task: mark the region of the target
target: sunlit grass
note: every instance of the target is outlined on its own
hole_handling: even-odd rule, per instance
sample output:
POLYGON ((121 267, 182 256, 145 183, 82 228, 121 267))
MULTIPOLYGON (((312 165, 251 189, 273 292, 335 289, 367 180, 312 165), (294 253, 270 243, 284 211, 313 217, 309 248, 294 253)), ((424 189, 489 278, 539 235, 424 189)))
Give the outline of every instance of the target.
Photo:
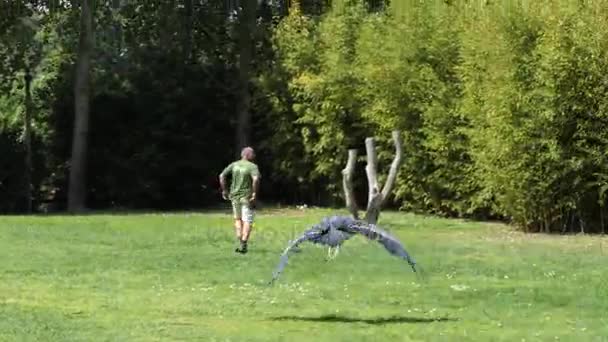
POLYGON ((43 217, 4 217, 0 226, 0 341, 168 341, 173 340, 230 341, 349 341, 353 340, 396 341, 561 341, 608 341, 608 271, 607 240, 601 237, 524 235, 502 225, 449 220, 394 213, 381 214, 381 224, 400 238, 426 271, 428 282, 419 282, 407 264, 387 254, 380 246, 358 238, 349 241, 334 261, 325 262, 326 249, 307 245, 290 259, 290 264, 273 288, 266 285, 287 241, 329 212, 328 210, 271 210, 260 213, 247 256, 234 254, 235 243, 229 213, 65 216, 43 217))

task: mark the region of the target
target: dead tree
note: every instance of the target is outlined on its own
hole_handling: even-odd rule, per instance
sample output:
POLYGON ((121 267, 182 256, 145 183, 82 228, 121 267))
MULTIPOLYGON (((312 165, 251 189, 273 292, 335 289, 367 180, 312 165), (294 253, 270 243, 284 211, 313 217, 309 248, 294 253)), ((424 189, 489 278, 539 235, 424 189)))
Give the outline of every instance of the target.
MULTIPOLYGON (((366 171, 368 183, 368 201, 364 220, 371 224, 376 224, 378 220, 381 210, 393 189, 401 162, 402 158, 402 140, 400 131, 393 131, 392 136, 395 147, 395 155, 392 163, 390 167, 388 176, 383 188, 379 183, 377 175, 377 156, 374 139, 370 137, 365 139, 367 162, 366 171)), ((343 185, 345 196, 346 206, 355 219, 359 219, 358 207, 355 200, 353 184, 352 181, 358 152, 355 148, 348 151, 348 160, 346 166, 342 171, 343 177, 343 185)))

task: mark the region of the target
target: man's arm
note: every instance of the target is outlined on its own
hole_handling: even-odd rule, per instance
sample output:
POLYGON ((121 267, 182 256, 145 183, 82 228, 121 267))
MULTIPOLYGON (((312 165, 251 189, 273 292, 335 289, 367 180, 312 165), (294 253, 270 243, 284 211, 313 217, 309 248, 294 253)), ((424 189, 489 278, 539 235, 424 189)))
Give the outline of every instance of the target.
POLYGON ((227 174, 231 172, 233 164, 232 163, 229 165, 220 173, 219 178, 220 187, 222 192, 222 197, 227 200, 226 180, 226 178, 227 174))
POLYGON ((256 176, 252 176, 253 182, 252 187, 253 187, 251 200, 253 201, 256 200, 259 187, 260 178, 257 174, 256 176))
POLYGON ((219 179, 220 186, 222 194, 222 197, 225 199, 227 199, 226 184, 225 176, 224 174, 220 174, 219 179))
POLYGON ((257 197, 257 195, 259 188, 260 178, 261 178, 259 170, 256 166, 251 175, 252 177, 252 192, 251 201, 255 201, 257 197))

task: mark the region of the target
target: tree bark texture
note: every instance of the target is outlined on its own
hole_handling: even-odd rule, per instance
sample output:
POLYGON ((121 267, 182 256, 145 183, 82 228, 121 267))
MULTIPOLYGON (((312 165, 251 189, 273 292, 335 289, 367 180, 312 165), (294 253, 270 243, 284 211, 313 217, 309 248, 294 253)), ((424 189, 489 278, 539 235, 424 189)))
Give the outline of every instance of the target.
POLYGON ((355 149, 350 149, 348 152, 348 159, 346 167, 342 170, 343 178, 343 185, 345 196, 346 206, 349 211, 355 219, 359 219, 358 210, 354 194, 353 179, 356 162, 358 151, 355 149))
POLYGON ((237 115, 236 142, 236 152, 238 156, 242 148, 251 144, 251 122, 249 85, 250 79, 250 73, 253 49, 253 32, 256 26, 256 19, 257 1, 243 1, 240 16, 238 33, 239 39, 239 78, 240 88, 236 109, 237 115))
POLYGON ((86 206, 86 172, 90 108, 90 81, 91 57, 94 43, 93 36, 93 15, 92 0, 82 0, 81 4, 80 35, 76 68, 76 77, 74 93, 75 99, 75 115, 72 146, 68 195, 68 210, 71 212, 79 212, 84 210, 86 206))
POLYGON ((26 208, 28 214, 32 212, 32 144, 31 142, 32 120, 31 85, 32 77, 31 75, 29 65, 25 72, 25 104, 24 127, 24 135, 25 155, 24 196, 26 200, 26 208))
POLYGON ((184 0, 185 12, 184 24, 183 43, 183 63, 186 64, 192 62, 192 41, 193 19, 193 0, 184 0))

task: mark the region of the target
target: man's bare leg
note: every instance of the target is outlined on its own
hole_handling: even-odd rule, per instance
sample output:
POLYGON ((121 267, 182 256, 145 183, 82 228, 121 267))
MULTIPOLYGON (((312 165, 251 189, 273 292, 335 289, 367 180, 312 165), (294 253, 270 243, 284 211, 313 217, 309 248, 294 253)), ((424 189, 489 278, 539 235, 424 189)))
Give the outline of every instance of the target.
POLYGON ((249 238, 252 228, 252 223, 244 222, 243 221, 242 239, 243 241, 247 242, 249 238))
POLYGON ((243 223, 241 219, 235 219, 234 223, 235 229, 235 233, 238 240, 241 241, 241 239, 243 231, 243 223))
POLYGON ((244 254, 245 253, 247 253, 247 248, 248 240, 250 235, 251 229, 252 224, 246 221, 243 221, 243 226, 241 238, 241 243, 240 252, 244 254))
POLYGON ((248 241, 250 237, 254 219, 254 212, 253 208, 248 205, 244 205, 242 208, 242 222, 241 247, 241 253, 247 253, 248 241))

